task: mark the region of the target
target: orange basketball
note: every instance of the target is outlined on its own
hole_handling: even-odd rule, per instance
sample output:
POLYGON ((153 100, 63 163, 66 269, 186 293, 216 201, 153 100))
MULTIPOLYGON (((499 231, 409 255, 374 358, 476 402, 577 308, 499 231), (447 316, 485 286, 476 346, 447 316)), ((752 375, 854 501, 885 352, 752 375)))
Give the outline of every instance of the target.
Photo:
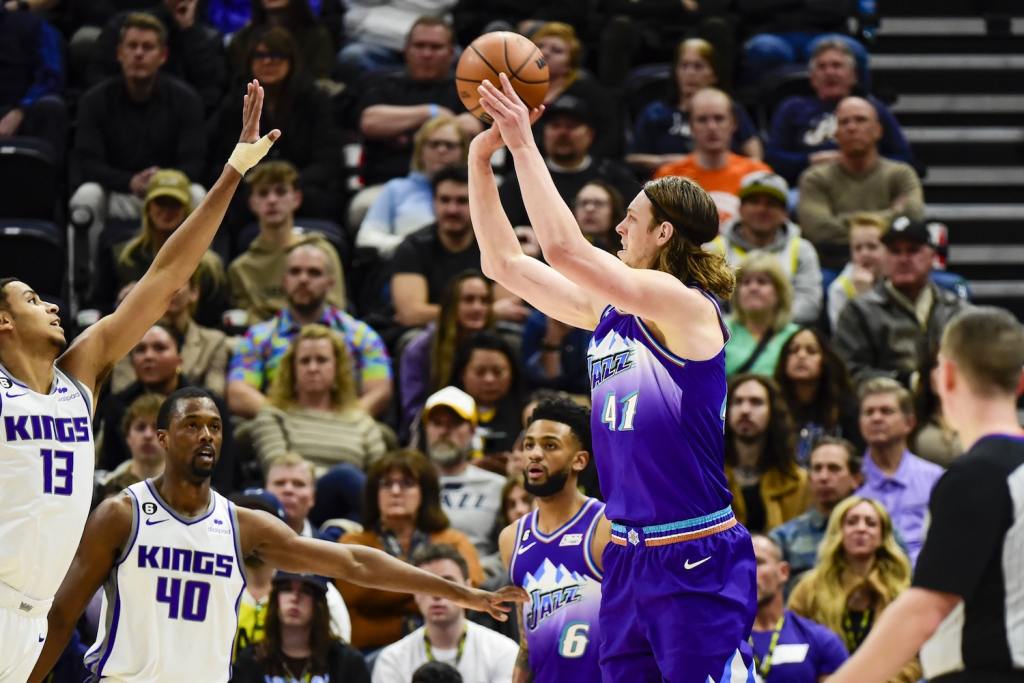
POLYGON ((468 111, 486 123, 491 123, 491 117, 485 113, 479 103, 478 87, 483 80, 488 80, 500 89, 499 73, 505 72, 516 92, 527 106, 532 109, 542 104, 548 89, 549 77, 547 64, 539 48, 526 37, 512 32, 498 31, 484 34, 473 41, 463 52, 457 65, 455 76, 458 95, 468 111))

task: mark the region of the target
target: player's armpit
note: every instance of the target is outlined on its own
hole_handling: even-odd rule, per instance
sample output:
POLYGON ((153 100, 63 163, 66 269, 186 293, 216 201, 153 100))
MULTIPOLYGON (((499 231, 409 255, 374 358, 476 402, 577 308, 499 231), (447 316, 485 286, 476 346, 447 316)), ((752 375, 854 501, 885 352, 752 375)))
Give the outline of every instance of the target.
POLYGON ((128 542, 132 526, 132 501, 127 493, 105 501, 90 515, 77 551, 69 570, 57 592, 48 615, 48 631, 42 652, 28 680, 33 683, 40 682, 51 669, 64 649, 79 618, 93 596, 109 575, 112 568, 128 542))

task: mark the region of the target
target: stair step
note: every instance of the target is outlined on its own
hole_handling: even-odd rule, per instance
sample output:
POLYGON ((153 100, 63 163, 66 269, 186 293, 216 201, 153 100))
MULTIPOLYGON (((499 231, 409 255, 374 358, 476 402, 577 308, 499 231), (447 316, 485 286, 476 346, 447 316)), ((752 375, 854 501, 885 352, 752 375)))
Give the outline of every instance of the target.
MULTIPOLYGON (((988 281, 970 280, 969 285, 974 299, 991 298, 1024 298, 1024 280, 998 280, 988 281)), ((1020 305, 1018 302, 1018 311, 1020 305)))
POLYGON ((986 26, 983 18, 955 17, 882 17, 877 31, 878 37, 901 36, 973 36, 986 34, 986 26))
POLYGON ((870 66, 873 72, 899 70, 943 70, 941 71, 1024 69, 1024 54, 1003 54, 999 55, 981 54, 883 54, 871 58, 870 66))
POLYGON ((927 175, 924 181, 924 187, 949 185, 964 186, 1013 186, 1024 185, 1024 166, 1011 166, 1007 167, 991 166, 933 166, 928 167, 927 175))
POLYGON ((984 143, 999 144, 1016 143, 1024 141, 1024 129, 1007 127, 921 127, 911 126, 902 128, 904 133, 911 144, 922 143, 960 143, 971 144, 984 143))
MULTIPOLYGON (((927 210, 929 219, 946 222, 955 221, 1009 221, 1018 222, 1024 215, 1024 204, 958 204, 937 203, 928 205, 927 210)), ((1017 234, 1024 235, 1024 228, 1017 234)))
MULTIPOLYGON (((966 245, 950 244, 948 252, 948 259, 951 266, 976 265, 987 265, 1006 264, 1019 265, 1024 264, 1024 245, 966 245)), ((956 271, 956 267, 951 268, 956 271)))
POLYGON ((892 111, 897 114, 930 113, 952 114, 985 112, 990 113, 999 113, 1024 114, 1024 94, 954 94, 911 94, 901 95, 892 107, 892 111))

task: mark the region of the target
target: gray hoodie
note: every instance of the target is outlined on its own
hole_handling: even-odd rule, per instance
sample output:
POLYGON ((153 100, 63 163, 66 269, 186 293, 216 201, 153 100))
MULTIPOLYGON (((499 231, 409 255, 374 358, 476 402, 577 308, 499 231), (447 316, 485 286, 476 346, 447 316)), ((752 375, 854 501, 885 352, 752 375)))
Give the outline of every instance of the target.
POLYGON ((735 219, 723 227, 721 234, 704 247, 710 251, 724 254, 729 264, 737 268, 746 257, 755 252, 775 254, 779 259, 783 272, 788 275, 794 289, 792 320, 800 324, 812 324, 818 320, 821 310, 823 296, 822 275, 817 252, 810 242, 800 236, 800 227, 788 220, 777 233, 775 240, 767 246, 759 248, 755 247, 742 237, 739 231, 740 219, 735 219))

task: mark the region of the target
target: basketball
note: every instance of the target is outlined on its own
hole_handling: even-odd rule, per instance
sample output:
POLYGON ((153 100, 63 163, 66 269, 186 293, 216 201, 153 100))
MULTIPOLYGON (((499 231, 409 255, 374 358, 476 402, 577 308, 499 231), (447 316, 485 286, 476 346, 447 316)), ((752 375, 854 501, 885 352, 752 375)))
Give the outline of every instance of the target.
POLYGON ((491 123, 491 117, 484 112, 479 102, 478 87, 483 80, 487 80, 500 89, 499 73, 504 72, 518 95, 531 110, 542 104, 548 89, 549 78, 547 65, 539 48, 526 37, 512 32, 498 31, 484 34, 473 41, 463 52, 457 65, 455 77, 458 96, 469 112, 486 123, 491 123))

